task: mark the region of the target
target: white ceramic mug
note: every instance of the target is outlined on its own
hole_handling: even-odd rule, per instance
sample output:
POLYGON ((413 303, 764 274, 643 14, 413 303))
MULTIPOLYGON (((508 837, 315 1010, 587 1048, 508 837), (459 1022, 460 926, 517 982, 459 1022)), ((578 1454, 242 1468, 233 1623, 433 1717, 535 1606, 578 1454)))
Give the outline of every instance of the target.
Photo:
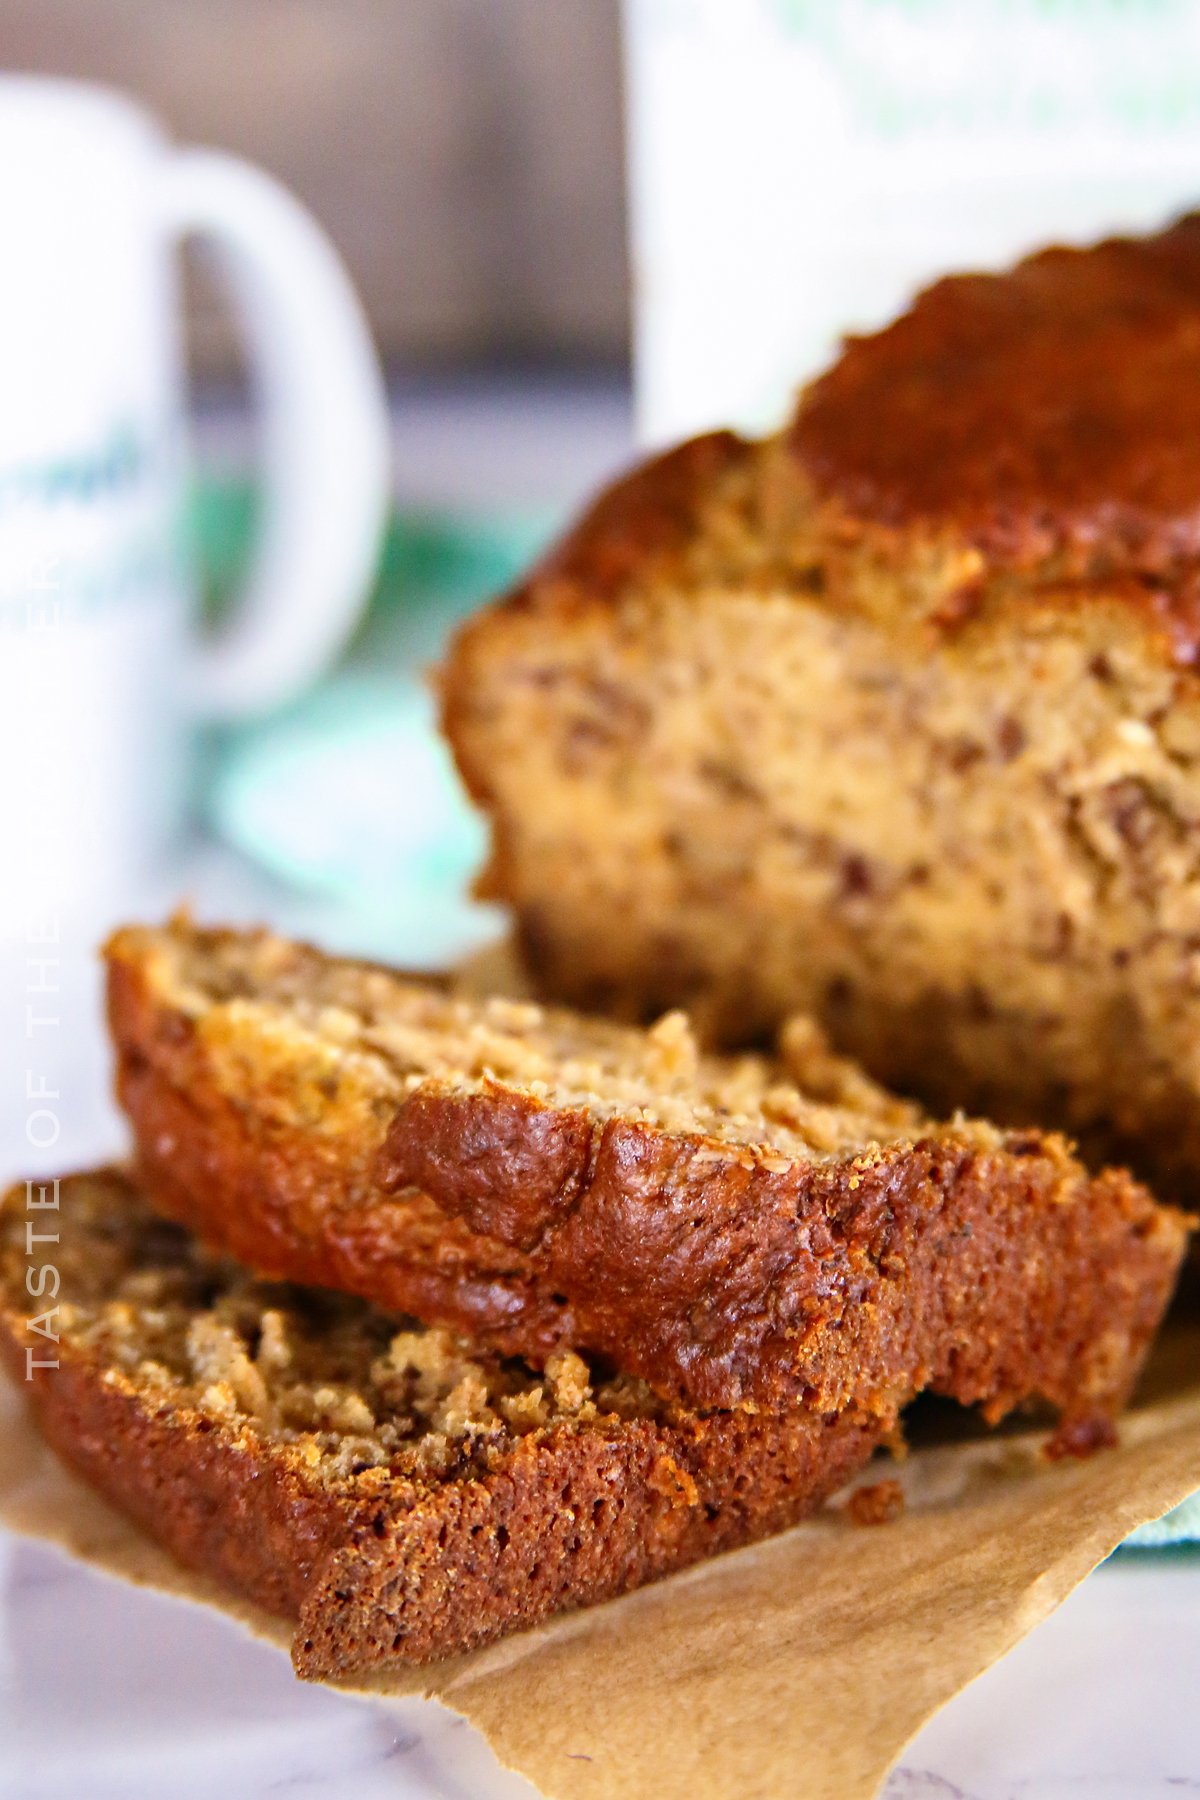
POLYGON ((300 689, 340 647, 359 613, 375 566, 388 495, 389 447, 385 393, 361 309, 335 252, 303 207, 265 173, 222 153, 171 147, 154 121, 120 95, 84 84, 0 76, 0 937, 52 908, 100 910, 159 862, 186 816, 190 746, 198 723, 268 710, 300 689), (264 510, 256 561, 227 631, 204 641, 194 620, 195 582, 181 525, 186 467, 177 249, 193 234, 210 246, 240 320, 261 418, 264 510))

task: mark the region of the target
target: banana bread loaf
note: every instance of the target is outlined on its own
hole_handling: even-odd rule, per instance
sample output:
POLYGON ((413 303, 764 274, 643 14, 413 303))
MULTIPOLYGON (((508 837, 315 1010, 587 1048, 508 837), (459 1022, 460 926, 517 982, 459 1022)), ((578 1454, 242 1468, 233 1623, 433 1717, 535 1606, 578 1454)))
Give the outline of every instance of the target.
POLYGON ((1111 1414, 1122 1403, 1168 1299, 1184 1246, 1185 1224, 1119 1171, 1089 1178, 1059 1139, 963 1119, 936 1125, 834 1056, 806 1020, 792 1021, 777 1058, 700 1056, 681 1014, 644 1031, 523 1003, 466 1000, 263 933, 206 931, 178 918, 164 929, 126 928, 108 944, 109 1017, 118 1059, 118 1092, 134 1126, 140 1172, 157 1206, 264 1273, 341 1288, 539 1364, 565 1346, 605 1356, 664 1395, 700 1407, 856 1407, 888 1422, 925 1386, 997 1416, 1037 1395, 1074 1423, 1111 1414))
POLYGON ((1051 1123, 1185 1191, 1200 1166, 1200 326, 1200 216, 1153 237, 1043 252, 1006 273, 943 280, 888 329, 850 343, 775 439, 755 444, 717 433, 645 466, 607 496, 518 592, 464 628, 443 675, 444 722, 465 780, 492 823, 493 852, 485 891, 512 904, 532 969, 546 996, 642 1018, 681 1004, 720 1042, 752 1042, 797 1008, 818 1015, 839 1048, 942 1111, 961 1104, 1003 1120, 1051 1123))
POLYGON ((297 1624, 292 1658, 302 1677, 330 1677, 392 1661, 420 1661, 466 1649, 570 1607, 605 1599, 715 1552, 785 1528, 812 1511, 867 1460, 881 1435, 880 1421, 797 1409, 774 1419, 741 1412, 701 1416, 655 1400, 640 1382, 599 1376, 571 1351, 552 1359, 542 1376, 341 1295, 259 1281, 153 1214, 125 1177, 113 1170, 11 1192, 0 1205, 0 1351, 28 1390, 47 1436, 68 1461, 179 1558, 297 1624), (44 1265, 58 1274, 57 1299, 31 1300, 27 1276, 44 1265), (27 1224, 48 1238, 53 1217, 59 1241, 30 1259, 27 1224))

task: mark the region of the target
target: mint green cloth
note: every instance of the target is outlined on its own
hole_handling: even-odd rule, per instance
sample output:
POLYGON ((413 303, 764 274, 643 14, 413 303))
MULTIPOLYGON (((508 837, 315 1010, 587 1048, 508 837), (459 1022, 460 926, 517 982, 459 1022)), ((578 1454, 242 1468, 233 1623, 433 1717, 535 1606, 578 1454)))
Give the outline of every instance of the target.
POLYGON ((495 911, 469 899, 469 885, 485 850, 483 825, 462 794, 448 753, 437 732, 430 695, 408 675, 349 669, 331 678, 301 705, 229 741, 212 774, 208 794, 208 816, 218 834, 285 884, 336 903, 343 939, 411 967, 443 967, 498 933, 501 923, 495 911))
MULTIPOLYGON (((483 826, 465 798, 437 729, 425 675, 455 623, 516 580, 559 523, 551 512, 516 515, 395 514, 390 522, 369 610, 340 666, 301 700, 264 722, 216 735, 205 791, 205 815, 214 832, 287 886, 336 904, 342 937, 413 966, 437 966, 498 932, 498 914, 469 900, 469 883, 485 852, 483 826)), ((205 487, 195 496, 194 527, 205 577, 206 611, 216 619, 238 587, 255 527, 255 499, 250 488, 238 484, 205 487)))
POLYGON ((1128 1538, 1122 1548, 1153 1549, 1200 1542, 1200 1491, 1166 1515, 1139 1528, 1128 1538))
MULTIPOLYGON (((520 511, 459 513, 430 509, 393 512, 385 534, 377 577, 365 618, 347 653, 347 660, 365 665, 396 656, 407 662, 428 660, 439 652, 447 631, 456 621, 514 582, 551 538, 562 521, 557 509, 544 507, 520 511)), ((201 483, 192 495, 190 527, 201 565, 205 616, 218 620, 240 584, 255 531, 258 507, 254 489, 242 481, 201 483)))

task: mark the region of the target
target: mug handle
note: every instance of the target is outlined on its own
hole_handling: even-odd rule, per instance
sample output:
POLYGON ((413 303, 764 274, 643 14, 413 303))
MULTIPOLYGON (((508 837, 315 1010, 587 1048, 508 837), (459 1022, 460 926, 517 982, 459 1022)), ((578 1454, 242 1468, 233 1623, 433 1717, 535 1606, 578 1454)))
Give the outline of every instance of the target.
POLYGON ((389 499, 390 437, 386 394, 365 316, 341 260, 313 218, 284 187, 254 166, 224 153, 193 149, 175 153, 161 171, 163 221, 176 239, 195 235, 211 245, 235 303, 260 404, 265 506, 255 559, 233 623, 209 645, 198 647, 190 692, 197 715, 228 720, 271 709, 306 686, 346 642, 361 611, 376 566, 389 499))

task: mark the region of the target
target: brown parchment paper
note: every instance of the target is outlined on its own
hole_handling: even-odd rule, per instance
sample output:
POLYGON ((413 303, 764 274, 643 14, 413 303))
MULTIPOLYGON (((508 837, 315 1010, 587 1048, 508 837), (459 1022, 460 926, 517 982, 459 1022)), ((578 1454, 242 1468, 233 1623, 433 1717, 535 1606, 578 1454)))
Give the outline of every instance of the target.
MULTIPOLYGON (((877 1461, 859 1483, 898 1477, 907 1495, 904 1515, 886 1526, 855 1526, 840 1507, 770 1542, 722 1558, 606 1606, 582 1612, 461 1659, 373 1682, 363 1692, 435 1696, 478 1726, 500 1759, 557 1800, 765 1800, 776 1795, 816 1800, 869 1800, 920 1724, 1044 1617, 1128 1532, 1200 1488, 1200 1322, 1175 1326, 1156 1352, 1138 1403, 1123 1422, 1119 1446, 1081 1463, 1046 1463, 1040 1434, 991 1435, 915 1448, 901 1466, 877 1461)), ((0 1380, 0 1524, 59 1544, 111 1573, 220 1607, 284 1650, 288 1627, 179 1568, 66 1471, 40 1441, 14 1385, 0 1380)))

